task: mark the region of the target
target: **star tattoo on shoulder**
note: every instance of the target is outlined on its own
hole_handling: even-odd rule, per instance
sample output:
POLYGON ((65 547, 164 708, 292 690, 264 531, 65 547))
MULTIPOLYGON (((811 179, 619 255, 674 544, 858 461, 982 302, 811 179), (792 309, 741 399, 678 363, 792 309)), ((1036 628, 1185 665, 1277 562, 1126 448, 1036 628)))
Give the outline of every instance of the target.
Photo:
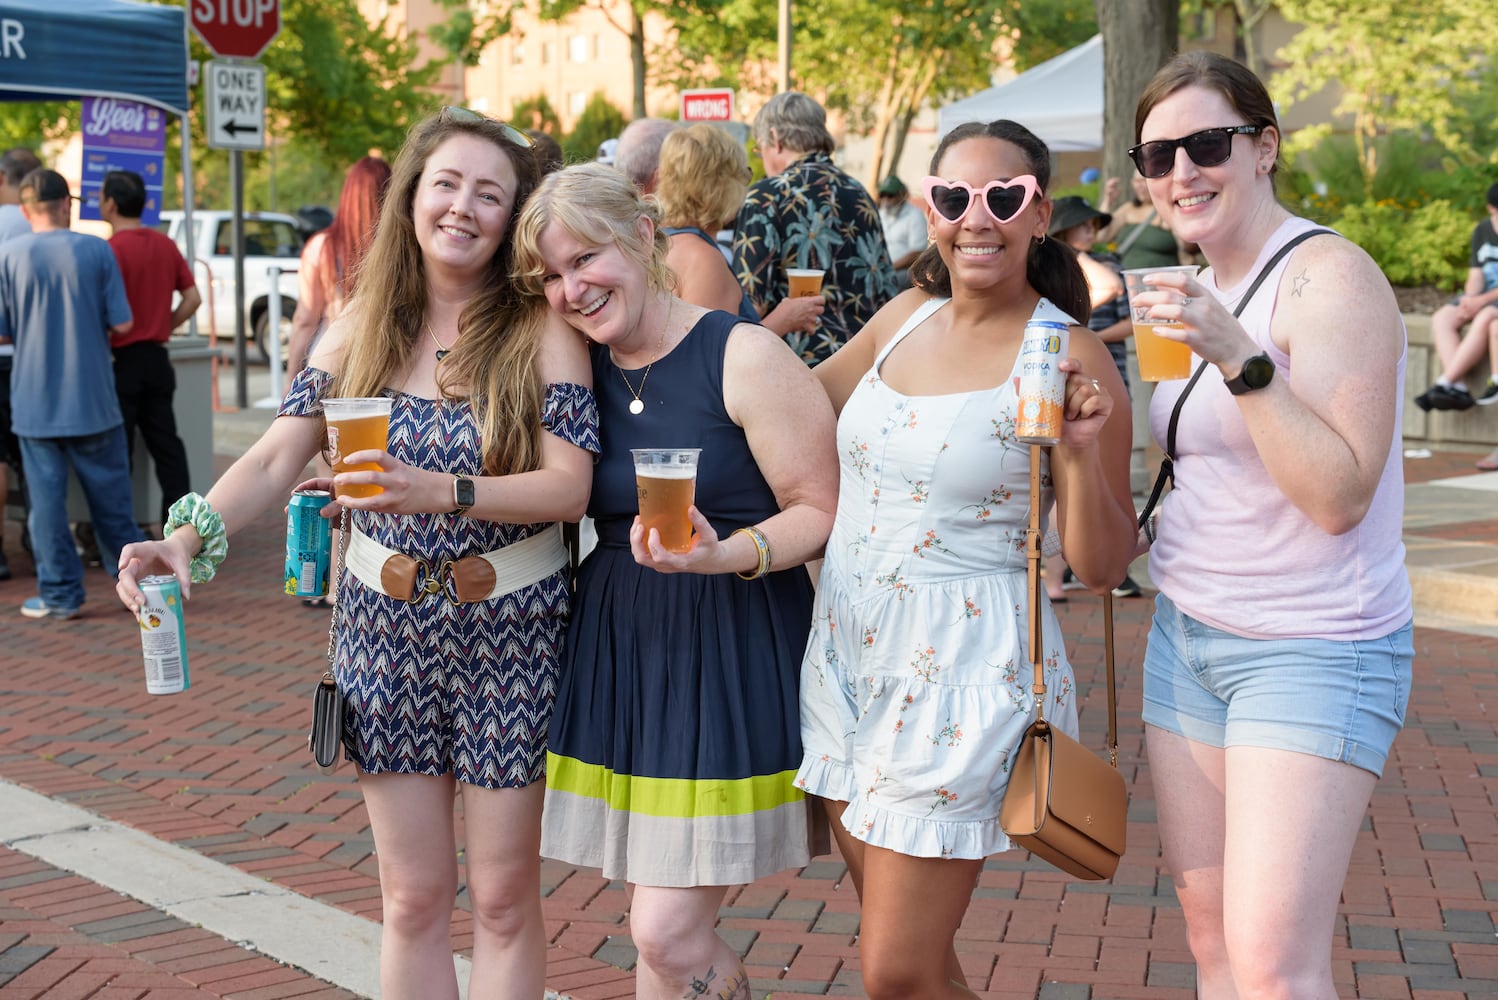
POLYGON ((1303 270, 1300 274, 1293 277, 1293 281, 1292 296, 1301 297, 1304 287, 1309 284, 1310 280, 1309 274, 1303 270))

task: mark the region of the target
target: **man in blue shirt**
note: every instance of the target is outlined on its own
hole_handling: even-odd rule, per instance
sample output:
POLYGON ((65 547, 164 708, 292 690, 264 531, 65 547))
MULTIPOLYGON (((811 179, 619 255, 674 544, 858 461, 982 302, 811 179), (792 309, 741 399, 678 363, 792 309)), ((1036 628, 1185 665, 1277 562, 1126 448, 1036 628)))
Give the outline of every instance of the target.
POLYGON ((114 385, 109 337, 133 326, 121 273, 107 241, 70 230, 73 197, 63 176, 45 168, 27 173, 20 185, 21 207, 34 231, 0 244, 0 336, 12 339, 14 348, 11 388, 13 430, 21 444, 30 510, 28 521, 40 593, 22 603, 21 612, 25 617, 67 619, 79 615, 84 600, 83 567, 69 529, 66 498, 70 467, 83 487, 106 568, 113 572, 122 546, 143 537, 134 519, 127 446, 114 385))

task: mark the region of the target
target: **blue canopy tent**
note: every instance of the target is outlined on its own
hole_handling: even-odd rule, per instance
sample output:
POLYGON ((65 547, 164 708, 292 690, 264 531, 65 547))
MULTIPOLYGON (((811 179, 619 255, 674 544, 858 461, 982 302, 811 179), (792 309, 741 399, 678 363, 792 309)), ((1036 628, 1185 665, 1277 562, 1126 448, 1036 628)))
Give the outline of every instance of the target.
POLYGON ((115 97, 154 106, 179 118, 184 202, 188 212, 193 200, 188 118, 188 26, 185 8, 115 0, 0 0, 0 101, 81 99, 90 96, 115 97))

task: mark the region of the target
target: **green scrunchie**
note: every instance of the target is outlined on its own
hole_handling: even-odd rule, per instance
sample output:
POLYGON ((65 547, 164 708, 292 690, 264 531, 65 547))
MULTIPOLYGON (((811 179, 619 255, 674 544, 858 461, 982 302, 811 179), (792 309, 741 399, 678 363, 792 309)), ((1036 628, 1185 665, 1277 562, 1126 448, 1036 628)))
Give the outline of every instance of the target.
POLYGON ((202 545, 199 551, 190 561, 190 579, 193 584, 209 582, 215 575, 218 567, 227 555, 227 536, 221 516, 204 497, 196 493, 189 493, 176 501, 169 510, 167 521, 163 528, 163 537, 169 537, 175 529, 189 524, 199 535, 202 545))

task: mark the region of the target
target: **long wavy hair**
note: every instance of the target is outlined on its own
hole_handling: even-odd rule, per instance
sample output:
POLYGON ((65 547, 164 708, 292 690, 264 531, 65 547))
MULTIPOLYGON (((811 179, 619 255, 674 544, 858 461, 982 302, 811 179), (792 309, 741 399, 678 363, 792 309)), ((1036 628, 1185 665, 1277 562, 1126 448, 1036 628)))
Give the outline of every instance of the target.
MULTIPOLYGON (((1075 253, 1071 248, 1051 238, 1039 242, 1031 241, 1026 258, 1026 277, 1030 286, 1070 315, 1079 325, 1086 325, 1091 313, 1091 304, 1087 283, 1075 253)), ((987 123, 972 122, 957 126, 942 138, 931 160, 929 173, 939 176, 941 161, 951 147, 967 139, 990 138, 1005 141, 1018 148, 1025 158, 1029 172, 1035 176, 1040 192, 1047 193, 1051 179, 1049 147, 1030 130, 1012 120, 1002 119, 987 123)), ((944 297, 952 294, 951 274, 934 243, 924 251, 910 267, 912 284, 933 295, 944 297)))
POLYGON ((545 305, 542 278, 547 271, 538 246, 542 233, 554 222, 579 241, 594 246, 618 245, 622 253, 645 269, 647 286, 656 291, 671 291, 678 278, 665 262, 669 243, 661 228, 660 213, 653 199, 642 196, 630 180, 613 168, 597 163, 582 163, 554 172, 544 179, 514 224, 515 276, 522 289, 545 305), (655 230, 648 241, 641 237, 637 225, 641 217, 650 219, 655 230))
POLYGON ((539 182, 540 167, 530 148, 513 139, 511 126, 480 115, 446 109, 415 124, 395 161, 374 239, 361 268, 360 289, 348 308, 354 326, 331 394, 346 397, 375 396, 403 374, 422 331, 427 304, 427 279, 412 213, 416 189, 431 153, 453 136, 469 134, 492 144, 510 159, 518 182, 508 229, 486 271, 480 290, 466 305, 459 320, 460 339, 438 370, 438 386, 445 399, 467 399, 474 408, 483 444, 483 473, 497 475, 535 470, 540 462, 542 387, 535 368, 544 317, 529 310, 511 276, 514 247, 514 221, 539 182))
POLYGON ((360 268, 373 239, 382 204, 392 173, 390 165, 380 158, 365 155, 347 170, 333 222, 327 228, 319 250, 317 279, 322 286, 325 302, 349 299, 355 290, 360 268))

